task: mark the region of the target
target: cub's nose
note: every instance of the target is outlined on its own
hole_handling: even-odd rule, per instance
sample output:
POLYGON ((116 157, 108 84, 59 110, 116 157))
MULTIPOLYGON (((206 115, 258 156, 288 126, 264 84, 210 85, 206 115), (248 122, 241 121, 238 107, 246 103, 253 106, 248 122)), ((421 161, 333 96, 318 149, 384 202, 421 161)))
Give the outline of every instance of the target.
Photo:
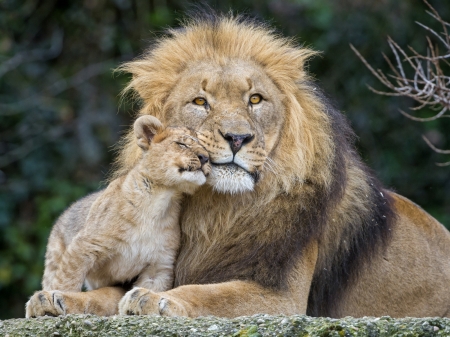
POLYGON ((200 159, 201 165, 203 165, 209 161, 209 160, 208 156, 201 154, 199 154, 198 157, 199 161, 200 159))

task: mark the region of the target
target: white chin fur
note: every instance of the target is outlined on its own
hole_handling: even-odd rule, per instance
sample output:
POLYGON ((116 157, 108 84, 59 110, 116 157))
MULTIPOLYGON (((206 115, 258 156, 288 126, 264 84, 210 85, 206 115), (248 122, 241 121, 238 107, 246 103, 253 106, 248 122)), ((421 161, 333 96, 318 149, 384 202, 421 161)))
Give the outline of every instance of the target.
POLYGON ((189 194, 193 194, 198 187, 206 182, 206 178, 202 171, 197 171, 194 172, 190 171, 184 171, 181 175, 183 179, 179 184, 178 182, 178 189, 183 192, 189 194))
POLYGON ((212 186, 215 191, 222 193, 226 193, 235 194, 253 191, 254 187, 254 181, 250 174, 243 169, 235 165, 225 165, 215 166, 213 165, 210 173, 207 179, 207 183, 212 186))
POLYGON ((186 181, 194 184, 199 186, 205 183, 206 182, 206 178, 203 172, 199 170, 197 171, 185 171, 181 173, 182 178, 186 181))

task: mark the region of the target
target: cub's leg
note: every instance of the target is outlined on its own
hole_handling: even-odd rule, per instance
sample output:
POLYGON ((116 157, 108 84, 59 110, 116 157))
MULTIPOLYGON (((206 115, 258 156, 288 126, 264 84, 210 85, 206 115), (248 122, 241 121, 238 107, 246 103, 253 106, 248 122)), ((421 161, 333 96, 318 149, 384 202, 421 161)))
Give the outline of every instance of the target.
POLYGON ((153 291, 158 292, 165 291, 173 288, 173 280, 174 276, 173 269, 173 263, 169 265, 154 264, 147 266, 140 274, 138 278, 134 284, 135 287, 139 287, 146 288, 153 291))
POLYGON ((81 291, 82 286, 87 273, 93 266, 95 262, 95 257, 90 252, 82 248, 86 245, 82 242, 76 241, 74 240, 69 246, 66 252, 62 256, 57 270, 51 273, 53 277, 47 282, 48 278, 46 278, 46 282, 42 284, 44 290, 57 290, 69 292, 81 291))
POLYGON ((56 290, 54 283, 57 273, 60 274, 59 270, 63 259, 70 244, 81 230, 85 227, 88 219, 89 212, 95 202, 105 191, 100 191, 91 194, 79 200, 69 207, 58 219, 54 225, 50 234, 48 241, 45 258, 45 268, 42 283, 43 290, 56 290))
POLYGON ((53 316, 72 314, 92 314, 104 316, 110 316, 118 313, 118 303, 125 293, 124 289, 117 287, 107 287, 85 292, 71 292, 49 291, 39 291, 34 294, 26 304, 26 318, 48 315, 53 316))
POLYGON ((60 265, 61 265, 62 259, 66 249, 66 246, 62 237, 53 231, 52 232, 48 241, 47 250, 45 256, 45 266, 44 273, 42 281, 42 289, 47 290, 51 290, 53 281, 60 265))
MULTIPOLYGON (((153 265, 146 267, 143 271, 139 276, 137 280, 134 284, 135 289, 140 289, 147 294, 147 293, 160 292, 168 290, 173 288, 173 269, 172 265, 169 266, 153 265)), ((136 299, 135 295, 139 293, 134 293, 131 291, 127 293, 127 295, 122 298, 119 304, 119 312, 122 314, 126 314, 130 312, 128 309, 136 299)))
MULTIPOLYGON (((74 238, 63 255, 58 269, 55 273, 53 279, 49 288, 44 288, 44 290, 57 290, 71 292, 81 291, 82 286, 89 270, 93 268, 96 263, 101 264, 101 262, 109 257, 114 248, 114 243, 117 242, 105 233, 98 232, 94 235, 93 233, 79 234, 74 238)), ((85 226, 89 228, 89 224, 85 226)))

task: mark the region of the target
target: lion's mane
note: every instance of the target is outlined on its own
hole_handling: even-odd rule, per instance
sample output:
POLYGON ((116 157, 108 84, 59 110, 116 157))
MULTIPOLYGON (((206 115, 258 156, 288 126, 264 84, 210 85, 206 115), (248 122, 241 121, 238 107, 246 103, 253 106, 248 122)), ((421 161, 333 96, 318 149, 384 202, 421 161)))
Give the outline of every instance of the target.
MULTIPOLYGON (((138 59, 123 65, 121 69, 132 74, 132 78, 126 90, 135 93, 142 103, 140 114, 151 114, 164 121, 164 105, 168 96, 179 80, 180 74, 193 63, 208 59, 222 65, 233 59, 249 60, 259 65, 283 94, 282 100, 286 111, 285 124, 276 149, 269 156, 273 170, 267 170, 254 192, 241 196, 217 195, 205 188, 189 202, 197 204, 199 213, 210 212, 210 221, 204 218, 204 214, 190 215, 188 224, 183 224, 183 243, 186 251, 195 244, 204 245, 204 249, 198 248, 195 257, 181 251, 176 284, 221 282, 232 279, 250 279, 269 287, 283 290, 296 260, 311 240, 319 240, 319 257, 309 297, 308 315, 329 315, 345 289, 357 278, 358 272, 373 255, 379 253, 387 243, 394 216, 391 210, 391 201, 378 182, 360 160, 354 149, 354 136, 345 118, 328 101, 305 71, 305 63, 315 52, 310 49, 297 46, 295 41, 282 37, 265 25, 240 17, 213 15, 193 15, 180 28, 171 30, 138 59), (264 233, 260 223, 256 223, 257 213, 267 209, 278 212, 280 202, 296 204, 289 223, 277 223, 264 233), (227 234, 234 231, 221 228, 236 225, 238 216, 243 220, 238 224, 248 232, 247 242, 235 248, 226 246, 227 234), (189 266, 201 264, 195 259, 202 260, 203 269, 194 276, 189 266), (229 222, 220 227, 217 223, 219 218, 229 222), (220 256, 215 256, 211 247, 216 245, 220 256), (211 229, 213 220, 216 228, 211 229), (225 254, 219 249, 223 246, 225 254), (205 261, 205 256, 212 257, 205 261)), ((134 165, 138 152, 132 141, 126 140, 118 160, 115 175, 122 175, 134 165)))

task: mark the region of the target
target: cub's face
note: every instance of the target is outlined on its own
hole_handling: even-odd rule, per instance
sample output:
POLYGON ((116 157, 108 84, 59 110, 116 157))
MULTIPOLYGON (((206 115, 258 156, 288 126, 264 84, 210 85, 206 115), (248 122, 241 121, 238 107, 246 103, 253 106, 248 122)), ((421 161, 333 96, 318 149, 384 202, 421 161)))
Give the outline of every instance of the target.
POLYGON ((166 186, 172 186, 183 192, 190 194, 194 192, 196 188, 206 182, 206 177, 210 174, 211 168, 208 152, 200 145, 195 132, 183 127, 169 127, 154 136, 147 153, 142 160, 146 161, 143 165, 151 169, 150 175, 153 180, 159 180, 160 183, 166 186))
POLYGON ((164 122, 168 125, 182 125, 197 130, 199 140, 209 153, 212 169, 207 181, 216 191, 226 193, 240 193, 252 190, 263 172, 267 157, 276 146, 280 135, 284 120, 284 110, 280 91, 260 67, 250 61, 232 60, 222 65, 204 61, 190 66, 182 73, 177 85, 169 95, 164 107, 164 122))

